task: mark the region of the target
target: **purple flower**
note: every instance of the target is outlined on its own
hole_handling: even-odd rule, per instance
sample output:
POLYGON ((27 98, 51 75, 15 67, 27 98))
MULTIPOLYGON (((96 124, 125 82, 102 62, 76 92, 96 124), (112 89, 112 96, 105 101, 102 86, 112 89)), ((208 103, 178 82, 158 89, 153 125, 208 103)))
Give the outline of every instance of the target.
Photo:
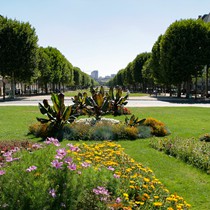
POLYGON ((108 170, 112 171, 116 170, 112 167, 111 166, 107 167, 108 170))
POLYGON ((0 170, 0 176, 5 174, 6 172, 4 170, 0 170))
POLYGON ((60 146, 60 144, 58 140, 59 139, 56 139, 52 137, 50 138, 48 137, 44 143, 47 144, 54 144, 56 146, 60 146))
POLYGON ((98 188, 94 188, 93 191, 95 194, 100 195, 98 194, 103 195, 107 195, 108 197, 109 193, 108 190, 106 188, 99 186, 96 187, 98 188))
POLYGON ((120 176, 115 174, 114 175, 113 174, 114 178, 120 178, 120 176))
POLYGON ((67 153, 66 154, 66 149, 64 148, 60 149, 59 149, 55 152, 57 152, 57 155, 54 157, 58 159, 63 159, 64 157, 67 153))
POLYGON ((79 152, 80 151, 79 147, 75 146, 72 144, 67 144, 67 146, 69 146, 71 151, 75 152, 79 152))
POLYGON ((12 156, 6 156, 6 162, 12 162, 13 160, 12 156))
POLYGON ((54 199, 56 196, 56 194, 55 189, 51 189, 50 188, 49 193, 54 199))
POLYGON ((31 166, 25 170, 28 172, 30 172, 37 169, 37 167, 35 166, 31 166))
POLYGON ((32 145, 32 148, 37 149, 41 149, 42 147, 42 145, 37 143, 36 143, 32 145))
POLYGON ((74 163, 72 163, 67 166, 70 170, 76 170, 76 164, 74 163))
POLYGON ((53 167, 55 167, 57 169, 61 169, 63 164, 63 162, 59 162, 58 160, 53 160, 51 163, 53 167))
POLYGON ((3 156, 6 157, 11 157, 12 155, 12 151, 8 151, 4 153, 3 156))
POLYGON ((20 150, 20 148, 16 147, 15 147, 10 151, 12 152, 16 152, 20 150))
POLYGON ((116 203, 120 203, 122 201, 120 197, 119 196, 116 200, 116 203))
POLYGON ((66 157, 64 160, 64 162, 68 164, 68 165, 72 163, 73 159, 70 157, 66 157))
POLYGON ((83 165, 81 166, 85 168, 90 167, 90 163, 84 162, 80 164, 83 165))

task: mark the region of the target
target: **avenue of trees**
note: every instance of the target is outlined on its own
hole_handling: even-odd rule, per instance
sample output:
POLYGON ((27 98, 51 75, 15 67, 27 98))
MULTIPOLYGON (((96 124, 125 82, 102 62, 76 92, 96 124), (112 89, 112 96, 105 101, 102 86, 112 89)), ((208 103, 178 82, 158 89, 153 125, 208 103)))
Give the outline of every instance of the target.
POLYGON ((173 88, 177 88, 177 97, 181 96, 181 90, 185 89, 186 97, 189 97, 190 93, 192 90, 192 83, 194 83, 194 90, 196 90, 197 81, 205 76, 205 95, 208 96, 208 70, 210 62, 210 23, 204 23, 201 19, 197 20, 190 19, 184 20, 176 21, 170 25, 164 34, 159 36, 157 40, 154 44, 151 53, 141 53, 131 62, 127 65, 125 69, 120 70, 114 78, 109 83, 110 86, 119 85, 124 86, 132 90, 140 90, 144 92, 159 87, 169 90, 173 88))
POLYGON ((45 48, 38 46, 38 37, 36 34, 35 30, 28 22, 26 23, 0 16, 0 75, 2 78, 4 99, 5 97, 5 81, 11 81, 11 87, 13 97, 15 92, 15 83, 22 83, 24 92, 31 84, 36 84, 36 88, 46 93, 50 91, 62 90, 65 86, 72 87, 78 86, 85 87, 95 84, 95 81, 88 75, 80 70, 80 68, 73 66, 58 49, 51 47, 47 47, 45 48))

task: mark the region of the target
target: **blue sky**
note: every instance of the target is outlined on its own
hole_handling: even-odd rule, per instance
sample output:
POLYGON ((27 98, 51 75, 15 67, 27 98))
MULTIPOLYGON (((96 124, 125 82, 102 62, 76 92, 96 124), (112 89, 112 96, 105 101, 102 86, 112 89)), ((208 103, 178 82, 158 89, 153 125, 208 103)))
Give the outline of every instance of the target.
POLYGON ((137 54, 144 52, 150 52, 159 35, 164 33, 171 23, 177 20, 190 18, 197 19, 198 15, 208 14, 210 11, 210 0, 0 0, 0 14, 9 18, 15 19, 25 22, 29 22, 36 30, 39 40, 38 45, 45 47, 50 46, 55 47, 75 66, 79 67, 83 71, 89 74, 93 70, 98 70, 100 76, 115 74, 135 58, 137 54))

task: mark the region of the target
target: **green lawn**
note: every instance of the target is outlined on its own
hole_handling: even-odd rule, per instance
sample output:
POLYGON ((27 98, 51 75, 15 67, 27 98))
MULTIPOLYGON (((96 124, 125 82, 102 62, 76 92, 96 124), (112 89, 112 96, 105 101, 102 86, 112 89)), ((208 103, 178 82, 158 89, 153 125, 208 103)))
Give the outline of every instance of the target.
MULTIPOLYGON (((208 210, 210 205, 209 193, 210 191, 210 176, 199 170, 182 162, 182 161, 175 159, 153 149, 149 145, 149 141, 153 139, 146 139, 142 140, 140 139, 135 141, 120 141, 119 143, 125 148, 125 152, 135 159, 136 161, 140 162, 144 165, 150 167, 154 172, 157 178, 159 178, 162 183, 164 183, 171 193, 176 193, 184 197, 184 199, 192 205, 192 209, 197 209, 208 210)), ((210 108, 182 107, 172 108, 174 107, 163 108, 151 107, 149 108, 130 108, 131 112, 140 118, 153 117, 165 123, 171 131, 173 133, 168 138, 174 137, 189 138, 193 137, 197 138, 202 134, 210 132, 209 122, 210 122, 210 108)), ((0 107, 0 140, 16 140, 29 139, 33 141, 37 141, 40 140, 27 135, 29 125, 36 122, 36 117, 41 116, 37 107, 0 107)), ((125 119, 124 115, 117 118, 123 120, 125 119)))

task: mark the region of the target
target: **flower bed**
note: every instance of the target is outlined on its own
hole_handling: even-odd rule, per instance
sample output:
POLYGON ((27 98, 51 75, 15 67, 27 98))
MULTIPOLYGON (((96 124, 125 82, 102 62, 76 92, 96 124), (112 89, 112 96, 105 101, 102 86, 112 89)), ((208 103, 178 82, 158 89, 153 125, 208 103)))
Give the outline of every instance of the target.
POLYGON ((186 139, 174 138, 176 139, 169 138, 165 138, 163 139, 152 139, 150 143, 152 147, 156 149, 164 152, 169 155, 173 156, 182 160, 187 163, 191 164, 198 168, 203 170, 210 174, 210 146, 209 142, 201 141, 191 138, 193 139, 186 139))
POLYGON ((111 142, 107 142, 89 145, 85 144, 74 144, 61 145, 56 139, 48 138, 44 144, 49 146, 39 145, 29 147, 31 152, 25 151, 15 153, 15 156, 20 158, 18 163, 9 163, 1 169, 0 178, 0 208, 9 209, 122 209, 126 210, 131 209, 166 209, 170 210, 175 209, 187 209, 191 206, 185 202, 183 198, 177 195, 172 195, 154 175, 151 169, 145 167, 131 158, 123 152, 123 148, 118 144, 111 142), (37 148, 37 151, 31 150, 31 148, 37 148))

